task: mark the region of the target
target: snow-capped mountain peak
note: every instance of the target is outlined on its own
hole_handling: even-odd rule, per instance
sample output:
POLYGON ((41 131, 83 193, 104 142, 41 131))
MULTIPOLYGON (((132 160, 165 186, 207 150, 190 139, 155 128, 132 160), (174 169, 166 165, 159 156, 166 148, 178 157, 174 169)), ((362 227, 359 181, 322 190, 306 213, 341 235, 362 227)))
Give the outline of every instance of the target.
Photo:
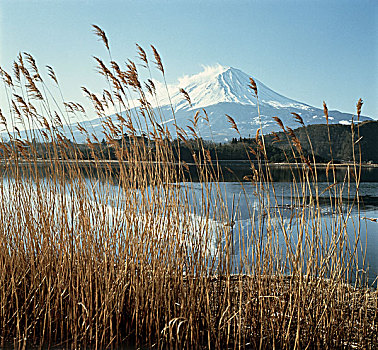
MULTIPOLYGON (((304 124, 323 124, 327 122, 322 108, 313 107, 280 95, 252 76, 257 85, 258 93, 259 111, 257 107, 257 100, 249 86, 251 76, 236 68, 217 65, 210 67, 204 67, 200 73, 190 76, 182 76, 177 83, 168 85, 169 98, 164 84, 154 80, 157 95, 148 97, 153 108, 160 106, 155 111, 164 126, 168 128, 172 135, 176 135, 176 125, 185 128, 193 118, 196 112, 203 116, 202 108, 206 110, 208 118, 199 118, 197 126, 199 135, 205 139, 211 139, 218 142, 223 142, 239 136, 248 137, 256 134, 256 130, 261 127, 264 134, 281 129, 272 117, 278 116, 286 127, 295 128, 299 126, 291 113, 297 113, 302 117, 304 124), (226 114, 232 116, 238 127, 238 134, 227 121, 226 114), (192 103, 191 107, 180 91, 180 87, 188 93, 192 103), (172 103, 174 114, 173 116, 170 103, 172 103)), ((349 124, 354 117, 350 114, 329 110, 329 123, 349 124)), ((93 131, 100 140, 103 130, 102 122, 99 118, 80 124, 86 128, 93 131)), ((140 102, 136 99, 131 107, 131 115, 138 114, 140 102)), ((76 141, 84 141, 83 136, 78 130, 74 132, 76 141)), ((361 116, 359 121, 370 120, 370 118, 361 116)), ((113 115, 114 123, 118 122, 117 116, 113 115)), ((140 128, 139 133, 145 132, 140 128)), ((76 130, 74 124, 72 129, 76 130)))
POLYGON ((218 65, 213 67, 204 67, 204 70, 198 74, 188 77, 184 77, 179 80, 179 84, 189 95, 193 104, 193 108, 201 108, 212 105, 225 102, 254 105, 256 104, 256 100, 248 86, 249 78, 246 74, 234 68, 218 65))
MULTIPOLYGON (((256 99, 252 91, 248 86, 250 76, 238 69, 231 67, 223 66, 218 64, 214 66, 204 66, 202 72, 191 76, 184 76, 178 79, 178 83, 170 85, 168 87, 171 97, 172 104, 176 111, 183 109, 185 110, 203 108, 221 103, 233 103, 256 106, 256 99), (190 108, 180 92, 181 87, 189 94, 193 106, 190 108)), ((278 94, 254 78, 257 84, 260 103, 269 105, 275 108, 285 108, 292 107, 306 110, 309 106, 290 99, 278 94)), ((163 93, 158 95, 158 100, 160 105, 164 105, 168 104, 168 97, 163 93)))

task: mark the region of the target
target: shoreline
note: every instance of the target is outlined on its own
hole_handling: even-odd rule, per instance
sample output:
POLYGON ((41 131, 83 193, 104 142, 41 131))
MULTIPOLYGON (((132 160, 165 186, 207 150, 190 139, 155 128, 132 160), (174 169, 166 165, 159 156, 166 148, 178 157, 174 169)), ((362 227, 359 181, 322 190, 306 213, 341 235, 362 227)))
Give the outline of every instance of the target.
MULTIPOLYGON (((109 160, 94 160, 90 159, 86 160, 62 159, 54 159, 50 160, 44 159, 37 159, 35 160, 18 160, 18 164, 39 164, 41 165, 59 162, 59 163, 64 164, 119 164, 121 163, 126 165, 131 163, 127 161, 109 160)), ((219 165, 231 164, 242 165, 247 165, 251 163, 258 164, 258 161, 240 160, 219 160, 216 162, 212 161, 212 165, 216 166, 218 162, 219 165)), ((307 163, 284 163, 268 162, 267 165, 272 166, 278 167, 282 167, 305 166, 307 163)), ((204 163, 198 164, 191 162, 170 162, 169 164, 174 165, 181 165, 185 164, 189 166, 204 166, 209 165, 204 163)), ((332 166, 337 168, 341 168, 354 167, 355 164, 351 162, 349 163, 333 163, 332 166)), ((357 164, 356 163, 356 167, 369 168, 378 168, 378 163, 363 163, 361 164, 357 164)), ((0 165, 16 164, 16 161, 12 159, 7 159, 5 160, 0 160, 0 165)), ((167 164, 167 162, 147 161, 142 161, 138 163, 159 164, 167 164)), ((330 163, 316 163, 316 167, 325 168, 331 165, 330 163)))

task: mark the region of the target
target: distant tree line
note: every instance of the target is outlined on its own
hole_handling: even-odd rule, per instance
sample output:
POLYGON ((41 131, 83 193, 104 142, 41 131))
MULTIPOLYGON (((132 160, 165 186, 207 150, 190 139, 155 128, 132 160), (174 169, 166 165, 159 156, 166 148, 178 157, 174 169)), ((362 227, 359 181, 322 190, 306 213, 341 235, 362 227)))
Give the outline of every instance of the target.
MULTIPOLYGON (((355 123, 353 128, 349 125, 332 124, 328 126, 320 124, 301 127, 292 131, 300 145, 302 150, 302 158, 298 152, 293 137, 289 132, 281 132, 264 135, 264 142, 261 136, 257 138, 233 138, 230 142, 222 143, 217 143, 199 138, 197 139, 165 141, 173 150, 175 160, 180 159, 188 163, 201 162, 205 157, 213 161, 218 160, 228 161, 233 160, 255 160, 265 158, 270 162, 288 162, 301 161, 304 157, 312 161, 312 148, 317 162, 327 162, 332 159, 336 162, 348 162, 353 160, 353 143, 355 150, 355 158, 359 160, 359 146, 361 146, 361 158, 363 162, 369 162, 378 163, 378 121, 362 122, 358 127, 355 123), (266 152, 262 151, 264 143, 266 152)), ((143 143, 150 159, 154 159, 155 147, 155 142, 144 136, 132 137, 125 135, 122 139, 115 140, 108 142, 103 139, 101 142, 94 142, 90 144, 74 144, 69 139, 64 140, 66 145, 63 149, 59 149, 59 144, 55 146, 56 151, 54 157, 59 156, 64 151, 64 158, 76 158, 78 154, 74 154, 73 149, 79 152, 79 158, 86 160, 96 159, 109 160, 119 159, 119 155, 115 153, 114 141, 120 146, 129 148, 137 142, 143 143), (70 145, 76 147, 66 147, 70 145)), ((44 159, 51 159, 52 155, 49 153, 54 147, 48 143, 34 140, 28 145, 33 147, 36 157, 44 159)), ((0 148, 0 156, 6 158, 5 146, 0 148)), ((8 147, 12 147, 12 142, 7 142, 8 147)))
MULTIPOLYGON (((317 124, 299 128, 294 130, 296 136, 305 150, 310 153, 311 151, 311 144, 315 154, 327 162, 333 158, 334 161, 340 163, 353 161, 353 144, 354 146, 354 153, 357 160, 359 160, 359 151, 361 147, 361 158, 362 162, 367 162, 378 163, 378 121, 367 121, 360 124, 347 125, 335 124, 326 125, 322 124, 317 124)), ((265 136, 265 139, 268 144, 274 143, 275 147, 286 151, 290 150, 290 136, 283 132, 280 132, 275 135, 271 134, 265 136), (277 135, 279 139, 277 143, 277 135)))

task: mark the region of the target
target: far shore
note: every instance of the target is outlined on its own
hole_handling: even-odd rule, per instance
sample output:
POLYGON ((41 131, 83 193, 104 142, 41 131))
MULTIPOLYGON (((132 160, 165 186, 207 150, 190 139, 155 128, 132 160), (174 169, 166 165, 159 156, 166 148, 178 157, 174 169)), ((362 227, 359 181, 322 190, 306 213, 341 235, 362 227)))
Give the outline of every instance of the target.
MULTIPOLYGON (((67 159, 63 160, 58 158, 46 160, 46 159, 37 158, 36 160, 25 160, 21 159, 17 160, 18 164, 35 164, 39 165, 54 163, 58 162, 62 164, 104 164, 128 164, 128 161, 110 160, 81 160, 67 159)), ((232 164, 244 164, 246 165, 251 163, 257 164, 257 161, 241 160, 218 160, 219 165, 232 164)), ((306 166, 306 163, 286 163, 268 162, 269 166, 285 167, 302 166, 306 166)), ((341 163, 333 163, 332 165, 339 168, 348 167, 354 167, 355 164, 352 162, 345 162, 341 163)), ((361 168, 378 168, 378 163, 361 163, 361 168)), ((13 159, 0 159, 0 165, 14 164, 17 161, 13 159)), ((203 163, 199 164, 187 162, 182 162, 181 164, 185 164, 189 166, 203 166, 208 165, 203 163)), ((331 163, 316 163, 316 167, 324 168, 328 167, 331 163)), ((165 164, 165 162, 154 162, 147 161, 139 163, 165 164)), ((181 165, 180 162, 169 163, 175 165, 181 165)), ((216 165, 216 161, 213 161, 213 165, 216 165)), ((360 166, 358 163, 356 166, 360 166)))

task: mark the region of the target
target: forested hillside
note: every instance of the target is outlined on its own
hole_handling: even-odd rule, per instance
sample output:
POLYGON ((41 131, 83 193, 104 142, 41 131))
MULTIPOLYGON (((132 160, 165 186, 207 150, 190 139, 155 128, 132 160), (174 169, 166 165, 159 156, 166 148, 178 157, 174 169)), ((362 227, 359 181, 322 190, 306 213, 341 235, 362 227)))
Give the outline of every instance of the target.
MULTIPOLYGON (((352 142, 355 142, 355 157, 359 162, 359 146, 361 146, 362 156, 362 162, 369 162, 378 163, 378 121, 368 121, 354 126, 354 132, 350 125, 342 125, 338 124, 330 125, 311 125, 293 130, 289 128, 282 132, 264 135, 266 154, 270 162, 287 162, 302 161, 295 144, 295 138, 299 140, 304 157, 312 162, 313 158, 309 141, 310 140, 314 151, 316 162, 327 162, 332 159, 330 147, 334 161, 341 163, 353 160, 352 142)), ((201 139, 181 141, 171 141, 165 140, 166 144, 173 143, 174 157, 179 160, 177 144, 180 150, 180 159, 190 163, 196 160, 201 162, 205 159, 220 160, 255 160, 259 157, 263 157, 261 135, 257 138, 234 138, 228 143, 218 143, 201 139)), ((123 138, 108 144, 104 139, 100 142, 94 142, 89 145, 85 144, 76 145, 81 155, 81 159, 116 159, 114 142, 119 143, 124 148, 129 148, 137 142, 145 145, 148 153, 154 158, 156 145, 154 141, 141 136, 132 140, 125 134, 123 138)), ((28 148, 32 145, 37 158, 49 158, 47 151, 49 143, 43 143, 33 140, 32 144, 24 143, 28 148)), ((1 148, 0 153, 0 158, 9 158, 5 149, 13 146, 9 141, 7 146, 1 148)), ((64 152, 64 157, 72 158, 66 149, 57 148, 57 154, 59 158, 64 152)), ((66 139, 66 144, 73 144, 70 140, 66 139)))
MULTIPOLYGON (((357 157, 359 150, 358 144, 361 144, 362 156, 362 161, 367 162, 371 161, 377 164, 378 160, 378 121, 368 121, 362 123, 358 126, 354 124, 354 139, 352 142, 352 127, 349 125, 343 125, 337 124, 333 125, 329 125, 329 137, 327 125, 313 125, 297 128, 294 132, 304 149, 310 152, 310 147, 307 136, 308 134, 312 144, 315 154, 326 160, 331 159, 330 148, 330 143, 334 160, 341 161, 351 161, 353 157, 352 143, 355 142, 355 153, 357 157)), ((283 132, 277 133, 281 141, 274 143, 275 146, 284 149, 289 149, 288 137, 283 132)), ((268 134, 265 138, 267 144, 272 144, 275 138, 274 134, 268 134)))

